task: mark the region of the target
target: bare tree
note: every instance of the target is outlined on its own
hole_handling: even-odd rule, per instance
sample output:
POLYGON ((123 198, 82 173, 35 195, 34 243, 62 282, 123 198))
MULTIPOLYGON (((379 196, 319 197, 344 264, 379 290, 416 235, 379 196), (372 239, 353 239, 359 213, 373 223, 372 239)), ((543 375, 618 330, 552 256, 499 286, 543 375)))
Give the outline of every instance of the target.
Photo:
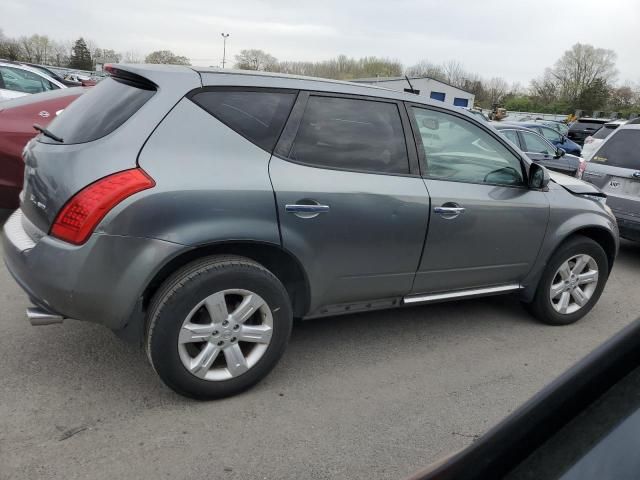
POLYGON ((486 92, 486 96, 488 101, 491 105, 499 104, 508 92, 509 91, 509 87, 507 83, 504 79, 497 77, 493 77, 485 84, 484 88, 486 92))
POLYGON ((442 81, 446 81, 446 77, 442 67, 425 59, 412 66, 407 68, 406 75, 410 76, 423 77, 427 77, 442 81))
POLYGON ((121 59, 121 63, 134 64, 144 63, 144 56, 138 52, 134 50, 130 50, 119 54, 121 59))
POLYGON ((590 89, 598 80, 607 85, 613 83, 617 75, 617 71, 615 67, 616 55, 613 50, 596 48, 591 45, 577 43, 558 60, 550 71, 551 75, 555 78, 562 96, 571 102, 576 102, 586 90, 590 89))
POLYGON ((146 56, 145 61, 146 63, 161 64, 188 65, 190 65, 190 62, 188 58, 183 56, 179 56, 168 50, 162 50, 160 51, 155 51, 146 56))
POLYGON ((448 83, 453 86, 461 88, 464 84, 467 73, 461 63, 455 60, 451 60, 442 64, 442 68, 444 75, 444 81, 448 83))
POLYGON ((543 103, 548 104, 558 100, 560 92, 555 78, 552 74, 550 69, 546 69, 544 75, 537 79, 531 80, 531 93, 543 103))
POLYGON ((273 71, 277 69, 278 62, 276 58, 260 49, 245 49, 235 56, 236 61, 235 68, 247 70, 273 71))

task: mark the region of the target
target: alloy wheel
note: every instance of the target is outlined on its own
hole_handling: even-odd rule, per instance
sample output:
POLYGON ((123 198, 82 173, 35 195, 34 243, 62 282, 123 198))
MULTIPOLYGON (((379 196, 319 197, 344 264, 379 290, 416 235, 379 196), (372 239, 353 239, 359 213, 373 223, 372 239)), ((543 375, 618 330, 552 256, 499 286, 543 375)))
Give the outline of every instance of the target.
POLYGON ((572 257, 561 264, 555 274, 551 284, 549 297, 553 307, 559 314, 571 314, 576 312, 586 305, 593 295, 598 284, 599 273, 596 261, 590 256, 586 254, 580 254, 572 257))
POLYGON ((184 320, 178 338, 178 352, 183 365, 191 374, 208 381, 223 381, 242 375, 254 366, 265 353, 271 340, 273 329, 273 319, 271 311, 265 300, 253 292, 241 289, 229 289, 212 294, 196 305, 184 320))

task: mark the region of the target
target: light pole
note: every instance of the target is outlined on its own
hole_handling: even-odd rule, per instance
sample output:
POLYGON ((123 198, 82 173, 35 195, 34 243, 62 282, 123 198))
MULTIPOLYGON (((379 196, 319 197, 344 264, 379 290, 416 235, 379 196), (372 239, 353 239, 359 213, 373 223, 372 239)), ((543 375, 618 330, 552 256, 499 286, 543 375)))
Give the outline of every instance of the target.
POLYGON ((226 41, 230 34, 228 33, 221 33, 221 35, 223 38, 223 53, 222 66, 223 70, 225 68, 226 58, 226 41))

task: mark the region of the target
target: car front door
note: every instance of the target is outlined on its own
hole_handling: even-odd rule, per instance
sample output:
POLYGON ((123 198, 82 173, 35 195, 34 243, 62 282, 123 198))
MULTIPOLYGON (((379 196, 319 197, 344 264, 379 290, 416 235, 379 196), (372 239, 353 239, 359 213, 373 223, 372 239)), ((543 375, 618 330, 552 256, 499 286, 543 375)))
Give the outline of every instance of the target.
POLYGON ((435 108, 413 105, 408 108, 419 147, 425 182, 431 198, 431 215, 423 254, 413 287, 413 294, 445 292, 490 287, 517 289, 520 281, 530 270, 537 256, 546 231, 549 214, 549 202, 544 192, 532 190, 527 187, 525 168, 517 152, 491 130, 464 116, 435 108), (437 148, 429 148, 421 140, 426 131, 441 138, 437 148))
POLYGON ((390 100, 302 92, 299 96, 271 160, 269 169, 277 204, 283 247, 294 254, 304 266, 311 287, 310 316, 388 306, 398 304, 398 298, 409 293, 422 251, 429 217, 429 196, 418 169, 417 154, 403 103, 390 100))
POLYGON ((540 135, 536 133, 520 130, 520 134, 522 141, 523 149, 529 158, 552 170, 571 175, 575 173, 575 169, 564 156, 558 156, 556 153, 557 149, 550 142, 540 135))

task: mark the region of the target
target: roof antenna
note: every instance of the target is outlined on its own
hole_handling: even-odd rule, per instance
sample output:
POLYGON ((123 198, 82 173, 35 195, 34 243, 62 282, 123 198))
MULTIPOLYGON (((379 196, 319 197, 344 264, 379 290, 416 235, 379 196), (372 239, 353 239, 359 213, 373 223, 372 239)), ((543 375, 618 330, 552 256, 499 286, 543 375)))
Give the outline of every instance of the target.
POLYGON ((410 88, 409 89, 405 89, 405 93, 406 92, 414 94, 419 94, 419 90, 415 90, 412 85, 407 75, 405 75, 405 78, 408 83, 410 88))

